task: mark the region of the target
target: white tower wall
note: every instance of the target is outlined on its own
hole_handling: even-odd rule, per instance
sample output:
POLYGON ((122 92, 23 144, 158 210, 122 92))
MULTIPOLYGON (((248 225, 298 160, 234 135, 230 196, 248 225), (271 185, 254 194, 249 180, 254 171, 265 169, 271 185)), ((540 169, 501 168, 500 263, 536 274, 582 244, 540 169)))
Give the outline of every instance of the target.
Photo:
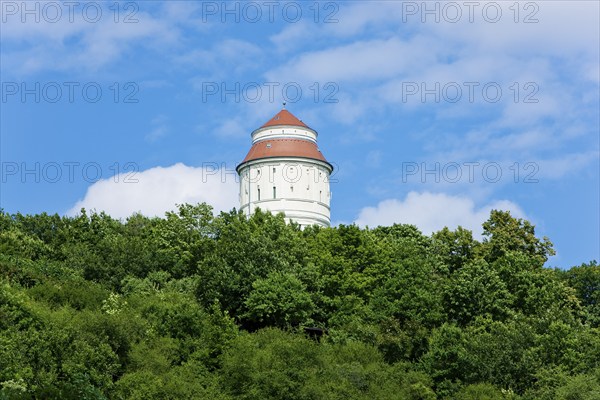
POLYGON ((303 227, 316 224, 325 227, 330 226, 330 204, 331 200, 330 177, 333 167, 326 160, 317 147, 317 132, 307 126, 286 110, 284 109, 267 123, 252 133, 252 147, 244 160, 237 168, 240 179, 240 187, 239 198, 241 211, 250 216, 257 208, 274 214, 283 213, 288 221, 294 221, 303 227))
POLYGON ((303 158, 273 158, 250 162, 239 171, 240 177, 240 197, 241 211, 249 215, 257 208, 270 211, 275 214, 283 212, 288 220, 292 220, 303 226, 316 224, 327 227, 330 225, 330 205, 331 195, 329 178, 330 174, 330 166, 319 161, 303 158))

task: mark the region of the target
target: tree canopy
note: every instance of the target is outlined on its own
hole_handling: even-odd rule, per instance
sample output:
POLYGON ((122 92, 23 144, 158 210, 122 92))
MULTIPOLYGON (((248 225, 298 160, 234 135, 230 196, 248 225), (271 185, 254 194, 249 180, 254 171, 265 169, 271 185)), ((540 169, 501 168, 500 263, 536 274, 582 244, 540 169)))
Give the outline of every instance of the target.
POLYGON ((161 218, 133 215, 123 221, 84 209, 76 216, 8 214, 0 210, 0 399, 466 399, 600 399, 600 267, 596 261, 561 269, 545 266, 553 251, 549 238, 537 238, 533 224, 495 209, 483 225, 484 239, 478 242, 469 230, 447 228, 426 237, 415 226, 398 224, 370 229, 348 224, 330 228, 309 227, 303 230, 278 215, 258 211, 249 218, 234 210, 214 216, 209 204, 185 204, 161 218), (320 336, 308 335, 309 328, 324 333, 320 336))

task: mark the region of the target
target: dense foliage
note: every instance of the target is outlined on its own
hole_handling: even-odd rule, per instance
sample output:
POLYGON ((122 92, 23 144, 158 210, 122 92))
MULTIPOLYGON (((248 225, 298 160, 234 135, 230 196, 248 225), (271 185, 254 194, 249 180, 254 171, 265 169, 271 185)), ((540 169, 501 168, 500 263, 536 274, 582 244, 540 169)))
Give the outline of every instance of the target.
POLYGON ((0 214, 0 399, 370 399, 600 399, 600 267, 595 261, 565 270, 544 268, 553 246, 546 238, 536 238, 532 224, 495 210, 483 226, 484 240, 476 241, 468 229, 444 230, 427 237, 409 224, 363 230, 354 225, 300 230, 295 224, 287 225, 282 217, 258 212, 249 219, 235 211, 214 217, 209 205, 184 205, 160 219, 134 215, 124 221, 82 210, 79 216, 0 214))

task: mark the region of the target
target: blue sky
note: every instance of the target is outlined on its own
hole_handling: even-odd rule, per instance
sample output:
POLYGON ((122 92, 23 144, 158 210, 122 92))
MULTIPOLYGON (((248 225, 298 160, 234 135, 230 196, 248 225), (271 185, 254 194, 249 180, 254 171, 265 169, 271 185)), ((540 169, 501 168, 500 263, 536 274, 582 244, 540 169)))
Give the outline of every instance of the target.
POLYGON ((75 214, 82 206, 124 218, 137 210, 149 215, 161 215, 177 203, 207 201, 220 211, 238 206, 234 168, 250 147, 250 133, 279 111, 284 100, 289 110, 318 132, 320 149, 336 168, 332 183, 332 222, 373 226, 397 222, 416 224, 425 233, 462 224, 478 236, 491 208, 505 209, 536 224, 536 233, 550 237, 558 253, 547 265, 563 268, 600 258, 600 154, 599 2, 431 2, 389 1, 297 2, 201 2, 181 1, 83 2, 1 2, 1 182, 0 205, 6 212, 75 214))

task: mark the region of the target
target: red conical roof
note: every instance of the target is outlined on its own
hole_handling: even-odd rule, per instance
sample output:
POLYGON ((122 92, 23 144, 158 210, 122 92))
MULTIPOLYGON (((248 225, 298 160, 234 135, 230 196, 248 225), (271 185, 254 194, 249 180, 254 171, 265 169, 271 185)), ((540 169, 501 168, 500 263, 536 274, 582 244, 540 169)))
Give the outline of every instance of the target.
MULTIPOLYGON (((306 158, 320 161, 326 163, 333 171, 333 166, 329 164, 318 148, 316 142, 307 139, 278 137, 279 138, 265 138, 254 143, 245 158, 237 167, 238 171, 240 167, 248 162, 261 159, 286 157, 299 158, 306 158)), ((260 128, 285 125, 302 127, 313 130, 284 108, 260 128)))
POLYGON ((308 128, 309 127, 291 113, 285 109, 283 109, 278 113, 261 127, 261 128, 273 126, 283 125, 287 125, 304 127, 308 128))
POLYGON ((265 140, 258 142, 253 145, 241 164, 251 161, 259 159, 277 157, 297 157, 314 159, 328 163, 314 142, 301 139, 287 139, 279 138, 277 139, 265 140))

